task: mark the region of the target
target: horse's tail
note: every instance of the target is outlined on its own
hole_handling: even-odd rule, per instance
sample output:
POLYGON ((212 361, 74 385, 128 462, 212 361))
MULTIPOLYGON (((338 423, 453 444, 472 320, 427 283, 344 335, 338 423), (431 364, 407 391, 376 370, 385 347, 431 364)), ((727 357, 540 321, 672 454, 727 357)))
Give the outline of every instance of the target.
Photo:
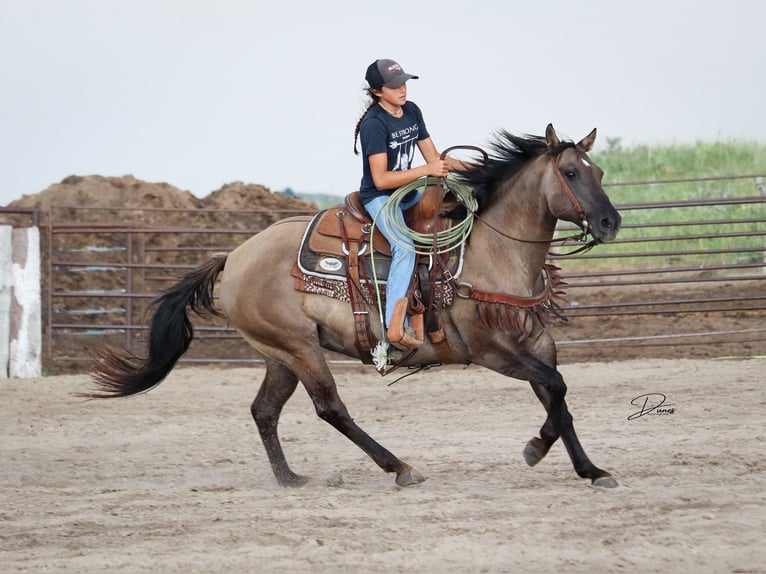
POLYGON ((217 316, 222 316, 221 312, 214 307, 213 296, 214 285, 226 262, 227 254, 216 256, 201 266, 185 275, 182 279, 162 293, 152 304, 156 309, 152 317, 149 330, 148 357, 144 359, 137 357, 126 350, 104 349, 99 352, 100 360, 95 364, 92 376, 99 388, 98 392, 83 394, 89 398, 106 398, 127 396, 147 391, 157 385, 167 376, 181 356, 188 350, 194 335, 193 326, 187 314, 187 307, 201 317, 207 313, 217 316))

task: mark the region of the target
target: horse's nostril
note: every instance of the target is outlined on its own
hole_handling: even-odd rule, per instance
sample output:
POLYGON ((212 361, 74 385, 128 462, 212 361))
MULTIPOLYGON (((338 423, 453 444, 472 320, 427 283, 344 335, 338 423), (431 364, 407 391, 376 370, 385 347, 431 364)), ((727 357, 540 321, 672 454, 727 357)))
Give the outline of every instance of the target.
POLYGON ((602 229, 606 230, 610 230, 614 228, 614 221, 610 218, 603 218, 601 222, 602 229))

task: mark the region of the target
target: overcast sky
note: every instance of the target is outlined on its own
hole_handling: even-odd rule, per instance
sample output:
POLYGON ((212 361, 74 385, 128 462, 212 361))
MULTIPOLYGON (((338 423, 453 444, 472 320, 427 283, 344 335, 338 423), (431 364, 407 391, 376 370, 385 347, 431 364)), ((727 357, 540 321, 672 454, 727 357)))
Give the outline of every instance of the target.
POLYGON ((275 192, 289 186, 296 191, 344 194, 358 186, 362 161, 353 154, 353 130, 364 106, 364 70, 375 58, 392 58, 421 79, 408 82, 409 98, 419 104, 438 149, 457 144, 485 144, 496 129, 541 135, 550 121, 561 134, 577 140, 597 126, 602 148, 608 138, 621 138, 623 145, 725 140, 766 141, 766 27, 766 3, 762 0, 578 0, 517 1, 513 0, 445 0, 366 2, 347 0, 0 0, 0 205, 44 189, 69 175, 133 176, 152 182, 166 182, 202 197, 232 181, 263 184, 275 192))

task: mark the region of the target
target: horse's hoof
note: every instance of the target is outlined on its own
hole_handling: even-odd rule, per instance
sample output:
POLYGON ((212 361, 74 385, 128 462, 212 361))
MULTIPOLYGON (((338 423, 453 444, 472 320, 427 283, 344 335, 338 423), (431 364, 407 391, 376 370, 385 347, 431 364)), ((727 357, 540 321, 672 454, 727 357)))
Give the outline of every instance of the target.
POLYGON ((531 467, 535 466, 543 457, 539 453, 533 445, 531 440, 525 447, 523 451, 523 456, 526 463, 531 467))
POLYGON ((592 486, 603 488, 615 488, 619 486, 619 483, 613 477, 609 476, 602 476, 592 480, 592 486))
POLYGON ((425 481, 426 477, 421 474, 416 470, 409 466, 397 473, 396 482, 397 486, 404 487, 419 484, 425 481))

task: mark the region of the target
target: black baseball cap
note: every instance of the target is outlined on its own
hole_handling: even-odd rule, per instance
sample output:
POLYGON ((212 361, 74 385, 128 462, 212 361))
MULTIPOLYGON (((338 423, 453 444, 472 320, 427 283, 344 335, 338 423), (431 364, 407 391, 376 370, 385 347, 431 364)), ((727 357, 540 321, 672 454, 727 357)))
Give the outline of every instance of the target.
POLYGON ((396 62, 389 59, 379 59, 368 66, 365 77, 371 89, 379 89, 382 87, 394 88, 399 87, 405 83, 408 79, 418 79, 418 76, 405 73, 401 66, 396 62))

